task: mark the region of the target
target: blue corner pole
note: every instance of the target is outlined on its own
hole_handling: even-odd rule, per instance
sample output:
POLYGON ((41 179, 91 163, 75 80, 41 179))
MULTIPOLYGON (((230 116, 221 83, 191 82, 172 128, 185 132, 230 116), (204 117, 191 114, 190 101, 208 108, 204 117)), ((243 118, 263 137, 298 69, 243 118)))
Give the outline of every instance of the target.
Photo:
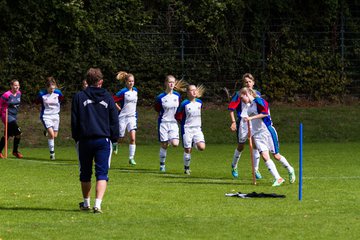
POLYGON ((299 130, 299 192, 298 197, 300 202, 302 199, 302 179, 303 159, 303 125, 304 124, 300 123, 299 130))

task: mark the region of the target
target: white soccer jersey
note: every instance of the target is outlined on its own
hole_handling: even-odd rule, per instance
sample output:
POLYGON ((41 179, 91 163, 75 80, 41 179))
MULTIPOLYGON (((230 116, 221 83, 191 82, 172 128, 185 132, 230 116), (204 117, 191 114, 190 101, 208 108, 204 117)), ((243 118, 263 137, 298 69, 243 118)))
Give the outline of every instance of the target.
POLYGON ((60 110, 60 104, 63 99, 63 96, 60 90, 58 89, 54 89, 56 90, 52 93, 48 93, 47 90, 44 90, 40 91, 38 98, 42 104, 41 115, 41 116, 46 115, 52 115, 59 114, 60 110))
POLYGON ((178 109, 178 113, 180 113, 182 117, 181 122, 181 126, 186 128, 187 127, 201 127, 201 117, 202 101, 199 99, 195 99, 194 103, 188 100, 184 100, 181 104, 180 108, 178 109))
POLYGON ((124 117, 133 117, 137 115, 136 112, 137 103, 138 99, 138 91, 134 86, 131 92, 128 88, 124 88, 117 93, 116 94, 114 98, 115 102, 120 102, 121 112, 120 110, 119 118, 124 117))
POLYGON ((253 135, 258 134, 264 131, 268 131, 269 130, 269 126, 272 126, 272 121, 270 115, 270 110, 268 106, 268 103, 263 99, 258 97, 254 99, 254 100, 248 108, 248 116, 253 116, 261 113, 262 114, 266 114, 267 116, 263 118, 251 120, 252 134, 253 135))
POLYGON ((180 102, 180 94, 175 91, 172 92, 174 93, 170 94, 163 93, 157 96, 155 108, 159 111, 159 122, 176 122, 175 115, 180 102))

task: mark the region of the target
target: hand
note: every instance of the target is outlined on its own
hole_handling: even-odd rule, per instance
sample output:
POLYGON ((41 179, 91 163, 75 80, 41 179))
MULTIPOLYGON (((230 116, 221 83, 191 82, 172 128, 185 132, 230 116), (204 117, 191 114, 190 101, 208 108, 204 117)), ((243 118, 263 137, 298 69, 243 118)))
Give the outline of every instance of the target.
POLYGON ((250 117, 243 117, 244 121, 247 122, 252 120, 252 118, 250 117))
POLYGON ((230 127, 231 131, 235 132, 237 129, 236 122, 235 121, 233 122, 232 123, 230 127))

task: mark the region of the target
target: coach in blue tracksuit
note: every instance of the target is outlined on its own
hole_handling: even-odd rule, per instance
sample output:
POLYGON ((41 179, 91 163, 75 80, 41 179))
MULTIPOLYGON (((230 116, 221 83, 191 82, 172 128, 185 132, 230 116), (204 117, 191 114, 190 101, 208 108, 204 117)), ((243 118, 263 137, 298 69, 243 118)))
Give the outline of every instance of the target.
POLYGON ((96 189, 96 197, 95 204, 93 208, 94 213, 102 213, 101 208, 101 203, 107 186, 108 176, 108 170, 111 162, 112 142, 116 142, 119 137, 119 128, 118 111, 112 97, 105 89, 101 88, 103 81, 103 76, 100 69, 96 68, 90 68, 87 72, 86 79, 89 87, 84 90, 79 92, 73 97, 71 113, 71 121, 72 139, 76 140, 80 167, 80 178, 83 197, 84 201, 79 204, 80 209, 86 211, 90 210, 90 200, 91 182, 93 159, 95 163, 96 189))

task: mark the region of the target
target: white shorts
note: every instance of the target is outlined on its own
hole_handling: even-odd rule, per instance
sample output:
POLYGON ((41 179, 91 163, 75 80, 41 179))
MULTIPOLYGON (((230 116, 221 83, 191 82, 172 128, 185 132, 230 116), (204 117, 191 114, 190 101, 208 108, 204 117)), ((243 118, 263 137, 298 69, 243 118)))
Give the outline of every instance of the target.
POLYGON ((41 120, 45 128, 45 129, 52 128, 53 128, 54 131, 58 131, 59 130, 59 126, 60 120, 59 114, 56 114, 52 115, 43 115, 41 118, 41 120))
POLYGON ((263 131, 259 133, 258 133, 253 136, 254 142, 259 152, 268 151, 269 151, 273 154, 275 154, 279 153, 279 148, 278 137, 275 129, 273 128, 272 127, 271 131, 263 131))
POLYGON ((199 142, 205 142, 204 135, 202 131, 201 127, 191 127, 189 128, 184 128, 184 133, 182 137, 183 145, 184 148, 192 148, 192 144, 195 143, 195 144, 199 142))
POLYGON ((137 129, 137 119, 134 115, 133 117, 119 117, 119 134, 120 138, 123 138, 125 135, 125 130, 127 130, 129 132, 137 129))
POLYGON ((179 128, 177 123, 175 122, 168 122, 164 123, 160 123, 158 127, 158 131, 159 139, 160 142, 166 142, 173 139, 179 139, 179 128))
POLYGON ((237 135, 238 143, 245 143, 248 138, 248 128, 247 121, 246 123, 243 119, 242 121, 241 119, 240 124, 237 124, 237 135))

